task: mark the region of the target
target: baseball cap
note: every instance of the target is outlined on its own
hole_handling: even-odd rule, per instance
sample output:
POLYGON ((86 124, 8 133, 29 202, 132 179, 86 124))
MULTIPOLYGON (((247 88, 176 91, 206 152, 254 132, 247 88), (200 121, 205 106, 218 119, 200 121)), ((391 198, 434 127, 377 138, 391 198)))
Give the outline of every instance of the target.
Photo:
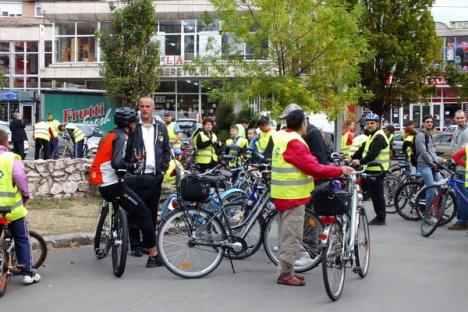
POLYGON ((284 119, 292 112, 298 110, 303 110, 299 105, 295 103, 292 103, 288 105, 283 112, 279 117, 280 119, 284 119))

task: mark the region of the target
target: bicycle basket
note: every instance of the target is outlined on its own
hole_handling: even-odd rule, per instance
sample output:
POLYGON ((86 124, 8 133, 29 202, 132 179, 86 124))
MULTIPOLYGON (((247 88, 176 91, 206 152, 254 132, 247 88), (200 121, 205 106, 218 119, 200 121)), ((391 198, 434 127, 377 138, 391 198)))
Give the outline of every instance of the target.
POLYGON ((314 191, 312 193, 312 198, 310 204, 314 210, 317 215, 324 216, 328 216, 341 215, 347 213, 350 209, 352 193, 346 191, 340 190, 334 190, 330 184, 333 181, 321 184, 315 187, 314 191))
POLYGON ((210 184, 206 181, 199 177, 195 175, 187 175, 182 178, 180 182, 180 194, 183 200, 187 201, 196 202, 205 202, 209 196, 210 188, 210 184))

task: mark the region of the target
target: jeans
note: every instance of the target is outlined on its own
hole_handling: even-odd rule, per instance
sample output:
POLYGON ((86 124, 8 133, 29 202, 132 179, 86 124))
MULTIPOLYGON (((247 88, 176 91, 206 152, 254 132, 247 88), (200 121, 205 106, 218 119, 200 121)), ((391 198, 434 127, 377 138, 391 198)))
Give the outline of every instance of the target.
MULTIPOLYGON (((422 176, 425 186, 431 186, 435 184, 435 182, 439 181, 439 177, 438 173, 433 171, 431 167, 424 164, 417 164, 417 169, 418 171, 422 176)), ((426 207, 431 204, 436 194, 436 190, 432 189, 430 191, 426 192, 425 198, 426 202, 426 207)))
POLYGON ((22 274, 32 276, 35 274, 35 270, 32 267, 32 253, 30 241, 29 236, 29 232, 24 217, 9 223, 9 229, 11 234, 14 240, 15 246, 15 252, 18 260, 18 264, 24 266, 22 274))
POLYGON ((79 140, 81 141, 77 142, 76 143, 74 146, 74 153, 76 158, 83 158, 83 152, 84 140, 79 140))
MULTIPOLYGON (((57 148, 58 144, 58 138, 53 138, 55 139, 51 140, 50 144, 49 153, 51 155, 53 155, 54 150, 57 148)), ((57 159, 58 157, 58 155, 55 155, 54 159, 57 159)))
MULTIPOLYGON (((456 192, 455 191, 457 203, 457 222, 455 223, 462 224, 468 224, 468 203, 456 192)), ((461 182, 457 182, 457 185, 459 189, 463 194, 468 201, 468 190, 465 186, 464 182, 465 178, 465 173, 463 172, 457 171, 457 174, 455 175, 455 179, 463 181, 461 182)))

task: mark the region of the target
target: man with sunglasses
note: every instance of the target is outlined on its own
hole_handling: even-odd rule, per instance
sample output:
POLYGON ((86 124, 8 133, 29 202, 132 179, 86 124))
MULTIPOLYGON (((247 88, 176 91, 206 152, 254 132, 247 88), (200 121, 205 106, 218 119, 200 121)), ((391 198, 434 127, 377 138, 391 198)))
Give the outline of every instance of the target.
POLYGON ((374 174, 372 177, 367 178, 365 181, 366 186, 370 193, 376 215, 374 219, 369 222, 369 225, 386 225, 386 215, 383 180, 385 175, 383 171, 388 170, 390 162, 390 145, 387 137, 384 131, 380 127, 380 118, 378 114, 370 113, 365 116, 366 124, 366 128, 365 132, 368 136, 367 141, 359 148, 357 152, 351 155, 352 160, 351 165, 354 166, 365 165, 365 172, 374 174), (374 161, 382 163, 383 168, 379 166, 367 166, 366 164, 374 161), (383 174, 375 175, 375 174, 381 172, 383 174))

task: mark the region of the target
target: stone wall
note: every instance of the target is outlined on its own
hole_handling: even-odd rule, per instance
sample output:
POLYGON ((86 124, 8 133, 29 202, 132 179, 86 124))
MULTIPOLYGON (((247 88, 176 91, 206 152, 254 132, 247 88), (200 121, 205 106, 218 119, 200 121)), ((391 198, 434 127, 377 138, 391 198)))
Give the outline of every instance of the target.
POLYGON ((96 194, 97 188, 90 185, 88 181, 88 173, 92 160, 84 159, 61 159, 57 160, 24 160, 25 169, 27 173, 30 191, 32 196, 61 198, 82 197, 92 194, 96 194))

